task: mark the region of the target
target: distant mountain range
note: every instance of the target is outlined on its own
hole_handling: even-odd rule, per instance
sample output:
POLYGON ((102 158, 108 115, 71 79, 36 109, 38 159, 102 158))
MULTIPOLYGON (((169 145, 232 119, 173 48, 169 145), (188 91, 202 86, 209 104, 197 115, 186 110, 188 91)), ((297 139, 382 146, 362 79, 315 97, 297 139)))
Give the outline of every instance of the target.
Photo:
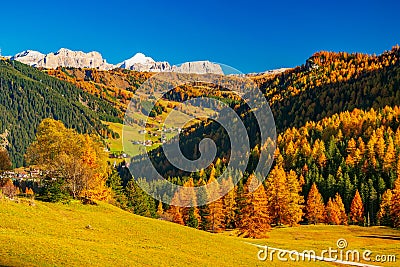
POLYGON ((37 51, 27 50, 19 53, 11 57, 11 60, 15 60, 34 67, 41 67, 49 69, 55 69, 59 67, 88 68, 93 68, 101 70, 108 70, 117 68, 121 68, 138 71, 157 72, 166 72, 193 73, 204 74, 209 73, 220 74, 224 74, 220 65, 207 61, 201 61, 186 63, 179 66, 173 65, 165 61, 161 62, 156 61, 150 57, 145 56, 143 53, 136 53, 133 57, 115 65, 108 63, 99 52, 94 51, 87 53, 80 51, 73 51, 62 47, 59 51, 46 54, 37 51))

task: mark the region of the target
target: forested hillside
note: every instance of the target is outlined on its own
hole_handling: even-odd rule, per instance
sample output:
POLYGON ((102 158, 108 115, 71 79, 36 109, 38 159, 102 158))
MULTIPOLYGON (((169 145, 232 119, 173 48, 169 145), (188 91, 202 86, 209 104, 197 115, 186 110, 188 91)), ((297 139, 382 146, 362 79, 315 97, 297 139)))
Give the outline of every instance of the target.
POLYGON ((44 72, 61 80, 69 82, 89 93, 105 100, 121 111, 125 111, 126 107, 137 88, 139 88, 141 84, 154 74, 153 73, 132 71, 123 69, 116 69, 107 71, 103 71, 95 69, 87 69, 65 68, 59 68, 54 70, 52 69, 44 70, 44 72))
MULTIPOLYGON (((266 190, 258 193, 258 201, 263 201, 266 194, 270 224, 285 224, 294 225, 302 221, 314 222, 311 211, 316 210, 314 201, 321 194, 321 213, 317 221, 332 224, 360 223, 373 224, 398 225, 395 219, 400 209, 394 207, 391 211, 387 208, 390 203, 392 194, 399 198, 400 184, 396 187, 394 182, 400 178, 399 164, 400 160, 400 114, 399 110, 400 98, 400 50, 398 46, 378 56, 357 54, 322 52, 316 53, 302 66, 273 77, 255 77, 271 104, 278 132, 277 146, 274 165, 264 185, 266 190), (281 199, 276 203, 270 203, 274 199, 281 199), (314 183, 314 189, 309 192, 314 183)), ((252 151, 244 181, 218 203, 195 209, 163 207, 168 209, 169 218, 175 222, 213 231, 216 217, 219 229, 243 227, 240 223, 247 212, 243 200, 253 196, 246 191, 246 184, 258 160, 258 155, 265 144, 260 144, 255 121, 245 104, 240 105, 236 102, 230 105, 242 118, 251 138, 252 151)), ((181 145, 184 155, 198 155, 198 142, 205 137, 214 138, 219 149, 214 165, 204 171, 188 176, 172 167, 164 156, 161 150, 156 150, 151 153, 153 163, 170 181, 183 185, 202 185, 208 183, 220 174, 229 158, 229 146, 226 142, 229 138, 217 123, 209 122, 185 132, 182 137, 181 145)), ((232 181, 243 174, 231 170, 232 181)), ((131 167, 140 166, 140 158, 134 158, 131 167)), ((150 186, 161 193, 162 189, 155 183, 150 186)), ((147 209, 155 208, 154 202, 147 209)))
POLYGON ((101 120, 110 121, 120 121, 121 113, 105 101, 98 98, 82 90, 71 84, 52 77, 36 69, 15 61, 4 60, 0 60, 0 86, 1 90, 0 99, 0 132, 5 133, 7 148, 14 166, 22 166, 24 163, 24 154, 28 145, 32 142, 38 124, 45 118, 50 117, 64 122, 67 127, 73 128, 80 132, 94 132, 105 136, 113 134, 106 126, 101 123, 101 120))
POLYGON ((343 52, 339 53, 327 52, 318 52, 308 59, 305 65, 287 71, 274 77, 255 77, 254 79, 260 86, 269 100, 275 119, 278 131, 294 126, 299 127, 311 120, 316 121, 340 112, 353 110, 355 108, 367 109, 372 108, 382 108, 387 105, 392 106, 400 104, 400 93, 399 89, 400 83, 400 47, 396 46, 390 51, 385 52, 381 55, 375 56, 355 53, 351 54, 343 52))

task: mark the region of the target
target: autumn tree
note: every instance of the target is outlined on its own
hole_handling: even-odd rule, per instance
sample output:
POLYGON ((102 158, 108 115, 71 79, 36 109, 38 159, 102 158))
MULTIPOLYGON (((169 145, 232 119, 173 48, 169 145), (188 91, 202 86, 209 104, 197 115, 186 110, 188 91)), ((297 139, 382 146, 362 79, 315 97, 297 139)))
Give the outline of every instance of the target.
POLYGON ((286 176, 286 183, 287 189, 289 193, 289 201, 287 209, 287 213, 282 223, 292 226, 296 226, 301 220, 303 215, 304 201, 304 197, 300 195, 302 188, 302 184, 304 179, 300 176, 299 178, 293 170, 290 170, 286 176))
POLYGON ((362 200, 358 190, 356 190, 356 192, 351 204, 350 213, 350 218, 353 224, 359 224, 363 223, 364 219, 364 209, 362 200))
POLYGON ((10 170, 12 166, 12 164, 7 151, 5 148, 0 148, 0 171, 3 171, 10 170))
POLYGON ((383 161, 383 168, 386 172, 387 171, 393 168, 393 164, 395 163, 396 159, 396 152, 394 146, 393 140, 391 136, 389 136, 388 140, 388 144, 383 161))
POLYGON ((197 207, 197 198, 196 194, 194 190, 194 183, 193 178, 189 178, 183 185, 183 187, 178 188, 174 194, 170 207, 167 212, 172 220, 174 222, 179 224, 186 225, 197 228, 197 227, 201 222, 199 211, 197 207))
POLYGON ((395 183, 394 188, 392 192, 391 203, 390 209, 392 220, 393 218, 393 223, 394 227, 400 227, 400 176, 396 179, 395 183))
POLYGON ((267 205, 268 203, 264 187, 258 180, 254 175, 250 175, 244 187, 244 195, 246 200, 246 204, 243 207, 241 214, 240 232, 243 237, 258 238, 263 238, 267 237, 267 233, 270 228, 270 218, 268 209, 267 205))
POLYGON ((340 211, 338 207, 330 197, 325 208, 325 222, 328 224, 339 225, 340 223, 340 211))
POLYGON ((207 185, 207 197, 209 202, 208 207, 209 214, 208 214, 207 218, 210 224, 209 227, 212 232, 219 232, 224 229, 225 225, 224 224, 223 201, 221 194, 220 186, 218 182, 215 178, 215 170, 216 169, 212 168, 209 179, 207 185))
POLYGON ((236 222, 235 224, 236 210, 236 186, 235 188, 231 177, 229 177, 229 178, 222 181, 222 187, 224 191, 229 191, 222 197, 223 203, 223 209, 225 217, 224 220, 225 227, 231 229, 235 228, 236 222))
POLYGON ((393 226, 393 219, 391 216, 391 207, 392 199, 393 193, 392 195, 392 190, 388 189, 387 189, 382 196, 381 201, 380 208, 378 214, 378 221, 380 225, 391 226, 393 226))
POLYGON ((306 217, 309 223, 318 224, 316 223, 322 222, 324 221, 324 217, 325 209, 323 200, 322 196, 319 192, 317 187, 315 183, 314 182, 307 197, 306 210, 306 217))
POLYGON ((183 217, 179 206, 174 206, 172 204, 168 210, 168 213, 171 217, 172 222, 182 225, 186 224, 185 223, 183 219, 183 217))
POLYGON ((39 125, 37 131, 35 140, 28 148, 26 155, 26 159, 28 163, 38 165, 48 173, 48 180, 49 186, 56 183, 62 185, 74 198, 83 197, 104 200, 108 199, 110 192, 105 185, 107 177, 107 155, 99 138, 92 136, 80 134, 74 130, 65 128, 62 122, 52 119, 44 119, 39 125))
POLYGON ((266 181, 266 191, 268 202, 269 213, 272 221, 277 225, 282 224, 288 224, 292 226, 297 224, 301 220, 303 204, 304 200, 302 196, 300 196, 301 187, 296 174, 292 171, 286 173, 282 166, 277 165, 270 173, 266 181))
POLYGON ((341 196, 340 197, 339 193, 336 193, 334 201, 334 203, 337 207, 338 213, 339 211, 339 216, 340 224, 347 225, 347 217, 345 209, 341 196))
POLYGON ((7 178, 2 181, 1 180, 0 188, 3 194, 11 199, 13 199, 17 194, 18 188, 13 184, 12 180, 7 178))
POLYGON ((157 209, 157 215, 160 217, 162 217, 164 213, 164 211, 162 201, 159 201, 157 209))

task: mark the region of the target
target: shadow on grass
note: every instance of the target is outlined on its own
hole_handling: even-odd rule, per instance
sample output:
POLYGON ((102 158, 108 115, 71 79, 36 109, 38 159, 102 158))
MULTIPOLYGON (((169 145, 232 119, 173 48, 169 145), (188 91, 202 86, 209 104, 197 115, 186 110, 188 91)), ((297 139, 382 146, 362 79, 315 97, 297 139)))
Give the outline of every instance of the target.
POLYGON ((363 235, 365 236, 361 236, 359 237, 366 238, 371 238, 380 239, 391 240, 400 241, 400 236, 394 235, 363 235))

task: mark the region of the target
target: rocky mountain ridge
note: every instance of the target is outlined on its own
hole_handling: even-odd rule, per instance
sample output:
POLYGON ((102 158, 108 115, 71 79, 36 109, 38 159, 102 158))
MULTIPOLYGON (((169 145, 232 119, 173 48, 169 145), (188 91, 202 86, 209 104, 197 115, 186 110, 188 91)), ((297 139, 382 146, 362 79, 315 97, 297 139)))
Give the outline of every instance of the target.
POLYGON ((55 69, 59 67, 86 68, 93 68, 103 70, 108 70, 118 68, 122 68, 136 71, 147 72, 168 72, 191 73, 204 74, 209 73, 220 74, 224 74, 220 65, 207 61, 188 62, 178 66, 172 65, 165 61, 156 61, 150 57, 145 56, 143 53, 136 53, 133 57, 118 64, 111 64, 106 61, 99 52, 94 51, 86 53, 81 51, 75 51, 64 48, 61 48, 60 50, 54 53, 44 54, 40 52, 32 50, 27 50, 19 53, 11 57, 12 60, 15 60, 34 67, 42 67, 48 69, 55 69))

